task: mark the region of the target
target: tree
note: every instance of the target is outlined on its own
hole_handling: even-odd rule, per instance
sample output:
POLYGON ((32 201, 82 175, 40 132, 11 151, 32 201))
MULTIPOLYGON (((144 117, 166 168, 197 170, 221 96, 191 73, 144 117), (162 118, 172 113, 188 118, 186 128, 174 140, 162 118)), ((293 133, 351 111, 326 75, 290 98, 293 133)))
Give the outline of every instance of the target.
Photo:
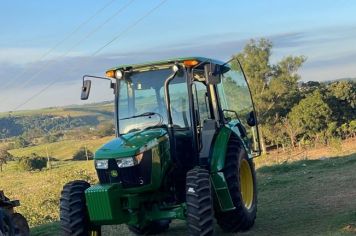
POLYGON ((350 136, 352 137, 356 137, 356 120, 352 120, 351 122, 350 120, 349 126, 350 136))
POLYGON ((104 122, 97 126, 98 131, 97 129, 97 132, 98 134, 103 137, 108 136, 110 136, 115 134, 114 130, 115 130, 114 124, 111 122, 104 122))
POLYGON ((94 155, 93 154, 92 152, 85 147, 80 147, 80 149, 75 152, 72 159, 77 161, 82 160, 92 160, 94 155))
POLYGON ((340 125, 349 121, 356 119, 356 83, 349 81, 338 81, 331 84, 327 86, 327 89, 325 93, 329 106, 333 111, 333 119, 340 125))
POLYGON ((292 127, 296 130, 300 129, 299 135, 303 138, 318 140, 320 138, 320 134, 328 128, 328 124, 331 119, 332 112, 328 105, 324 100, 319 90, 316 90, 310 95, 300 101, 298 105, 294 106, 288 116, 291 122, 292 127))
POLYGON ((13 158, 12 157, 12 156, 8 151, 7 147, 1 147, 0 150, 0 172, 2 172, 3 168, 2 168, 4 164, 7 164, 7 161, 13 158))
POLYGON ((32 153, 30 156, 26 157, 19 157, 17 160, 18 167, 23 170, 29 171, 32 170, 41 170, 47 166, 47 157, 43 157, 36 154, 37 153, 32 153))
POLYGON ((20 148, 27 147, 30 143, 28 140, 21 136, 19 136, 15 138, 14 141, 15 141, 14 144, 14 148, 20 148))
POLYGON ((243 67, 254 99, 258 119, 260 124, 259 128, 261 132, 261 140, 262 152, 266 152, 265 144, 266 140, 271 142, 272 137, 266 137, 267 129, 274 127, 277 123, 282 124, 282 117, 286 117, 292 106, 300 100, 297 81, 301 78, 297 73, 298 70, 307 59, 303 56, 299 56, 295 57, 291 56, 286 57, 273 66, 270 62, 272 43, 268 40, 263 38, 258 41, 250 40, 244 48, 242 52, 236 55, 243 67))

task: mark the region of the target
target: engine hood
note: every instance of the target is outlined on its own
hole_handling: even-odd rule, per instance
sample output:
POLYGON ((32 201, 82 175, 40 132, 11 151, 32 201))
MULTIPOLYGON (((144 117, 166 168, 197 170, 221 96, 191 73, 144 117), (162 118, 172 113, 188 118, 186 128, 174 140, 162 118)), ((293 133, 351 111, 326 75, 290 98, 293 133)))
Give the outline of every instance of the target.
POLYGON ((162 138, 167 139, 168 138, 167 131, 162 128, 155 128, 157 129, 152 129, 134 132, 127 134, 122 135, 119 137, 115 138, 102 146, 96 151, 94 159, 103 159, 133 156, 139 153, 151 148, 156 145, 160 142, 162 138))

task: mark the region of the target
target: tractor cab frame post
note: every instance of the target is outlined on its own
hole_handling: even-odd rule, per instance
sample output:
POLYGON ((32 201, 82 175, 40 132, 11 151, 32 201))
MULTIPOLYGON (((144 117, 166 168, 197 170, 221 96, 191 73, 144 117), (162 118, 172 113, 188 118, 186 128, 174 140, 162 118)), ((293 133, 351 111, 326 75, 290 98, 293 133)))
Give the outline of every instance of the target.
POLYGON ((174 79, 177 74, 179 70, 179 69, 178 65, 174 64, 172 68, 173 73, 165 80, 164 84, 164 88, 165 94, 164 92, 165 100, 166 104, 165 105, 168 118, 168 134, 170 138, 171 152, 171 156, 173 160, 177 161, 176 154, 176 145, 174 135, 174 130, 171 111, 171 106, 169 90, 169 86, 170 82, 174 79))

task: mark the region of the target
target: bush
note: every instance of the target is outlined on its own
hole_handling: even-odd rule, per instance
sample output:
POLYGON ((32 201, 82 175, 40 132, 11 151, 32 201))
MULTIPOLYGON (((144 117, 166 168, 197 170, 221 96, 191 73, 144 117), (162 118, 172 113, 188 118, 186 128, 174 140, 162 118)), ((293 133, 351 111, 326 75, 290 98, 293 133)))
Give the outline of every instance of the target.
POLYGON ((109 122, 104 122, 97 126, 97 134, 102 137, 110 136, 115 134, 115 128, 113 123, 109 122))
POLYGON ((38 156, 38 155, 34 153, 29 157, 19 157, 17 160, 17 164, 19 169, 28 171, 35 170, 41 170, 47 166, 47 158, 45 157, 38 156))
POLYGON ((14 141, 13 147, 16 148, 22 148, 26 147, 31 144, 28 140, 21 136, 19 136, 15 138, 14 141))
POLYGON ((84 160, 92 160, 94 155, 93 154, 92 152, 85 147, 80 147, 80 149, 74 153, 73 157, 72 159, 77 161, 84 160), (88 158, 87 156, 88 154, 88 158))
POLYGON ((331 138, 329 141, 329 145, 331 149, 334 153, 340 153, 342 150, 342 142, 341 138, 331 138))
POLYGON ((49 135, 45 135, 43 138, 43 143, 53 143, 58 141, 58 137, 57 136, 52 134, 47 134, 49 135))
POLYGON ((6 165, 8 160, 9 161, 13 159, 13 157, 8 151, 7 147, 1 147, 0 150, 0 172, 2 171, 2 167, 5 163, 6 165))

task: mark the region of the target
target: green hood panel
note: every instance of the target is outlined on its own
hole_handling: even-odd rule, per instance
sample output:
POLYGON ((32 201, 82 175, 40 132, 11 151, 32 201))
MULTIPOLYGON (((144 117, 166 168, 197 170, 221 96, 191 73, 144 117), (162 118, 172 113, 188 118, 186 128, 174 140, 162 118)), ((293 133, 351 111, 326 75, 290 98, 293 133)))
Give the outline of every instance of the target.
POLYGON ((155 128, 157 129, 152 129, 134 132, 122 135, 119 137, 112 140, 105 144, 96 151, 94 159, 103 159, 133 156, 148 149, 150 149, 155 146, 160 142, 160 138, 164 137, 168 138, 166 129, 161 128, 155 128))

